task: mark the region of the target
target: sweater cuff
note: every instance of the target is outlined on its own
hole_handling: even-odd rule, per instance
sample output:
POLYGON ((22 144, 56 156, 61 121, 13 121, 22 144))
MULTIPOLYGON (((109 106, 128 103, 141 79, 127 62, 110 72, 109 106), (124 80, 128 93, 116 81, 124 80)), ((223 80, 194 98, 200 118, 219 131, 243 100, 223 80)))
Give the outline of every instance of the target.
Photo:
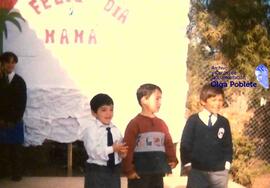
POLYGON ((127 167, 124 163, 123 167, 123 171, 126 176, 128 176, 134 173, 135 172, 136 172, 134 164, 132 164, 128 165, 128 169, 127 167))
POLYGON ((126 172, 126 176, 130 176, 132 174, 136 172, 133 168, 132 170, 130 170, 126 172))

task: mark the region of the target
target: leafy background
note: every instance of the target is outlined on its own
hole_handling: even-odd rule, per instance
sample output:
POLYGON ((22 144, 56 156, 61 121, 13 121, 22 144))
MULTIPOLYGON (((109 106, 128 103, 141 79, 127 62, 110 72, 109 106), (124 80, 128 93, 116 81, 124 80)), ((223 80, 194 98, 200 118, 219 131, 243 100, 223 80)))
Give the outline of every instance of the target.
POLYGON ((4 35, 6 39, 8 37, 8 33, 7 29, 6 22, 10 22, 13 23, 22 33, 22 30, 20 24, 17 20, 18 19, 25 21, 24 19, 19 12, 14 11, 13 8, 17 2, 17 0, 1 0, 0 3, 0 54, 4 53, 3 52, 3 41, 4 35))
MULTIPOLYGON (((198 101, 199 92, 202 85, 211 81, 212 66, 220 66, 224 67, 228 70, 237 72, 237 75, 243 75, 246 81, 257 82, 254 72, 256 67, 261 63, 270 68, 270 27, 269 23, 270 19, 270 1, 252 0, 191 0, 191 6, 189 14, 190 23, 187 29, 187 35, 190 40, 188 53, 187 68, 188 66, 187 78, 189 86, 189 91, 186 105, 187 109, 187 117, 191 114, 199 111, 201 107, 198 101)), ((225 107, 222 112, 230 121, 233 136, 234 152, 234 159, 231 171, 231 175, 233 180, 247 187, 266 188, 270 187, 270 131, 269 127, 270 117, 270 97, 269 90, 265 89, 259 85, 255 88, 249 88, 225 87, 226 103, 225 107)))

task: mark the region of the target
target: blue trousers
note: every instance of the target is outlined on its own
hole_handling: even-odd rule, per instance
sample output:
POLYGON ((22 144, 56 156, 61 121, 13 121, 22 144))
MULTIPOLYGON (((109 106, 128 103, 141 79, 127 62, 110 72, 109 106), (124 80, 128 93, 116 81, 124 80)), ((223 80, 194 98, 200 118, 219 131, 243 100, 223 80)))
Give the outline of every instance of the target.
POLYGON ((11 127, 5 128, 1 128, 0 131, 0 177, 9 176, 21 176, 23 172, 23 148, 22 144, 24 143, 24 125, 22 120, 15 125, 11 127))
POLYGON ((0 129, 0 144, 23 144, 24 142, 24 124, 22 120, 12 127, 4 128, 0 129))
POLYGON ((113 168, 112 168, 105 166, 101 166, 99 165, 86 163, 85 176, 85 183, 84 188, 120 188, 121 186, 120 177, 120 173, 121 169, 120 165, 118 165, 113 168))
POLYGON ((161 174, 153 174, 149 175, 139 175, 140 177, 140 179, 136 179, 128 180, 128 188, 163 188, 164 186, 163 179, 163 175, 161 174))

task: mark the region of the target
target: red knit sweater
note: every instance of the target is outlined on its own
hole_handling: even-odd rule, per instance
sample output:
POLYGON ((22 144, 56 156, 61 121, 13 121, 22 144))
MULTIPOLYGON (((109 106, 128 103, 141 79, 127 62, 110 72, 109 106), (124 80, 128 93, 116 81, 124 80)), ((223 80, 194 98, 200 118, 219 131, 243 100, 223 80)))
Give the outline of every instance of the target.
POLYGON ((123 170, 126 175, 129 175, 139 170, 135 168, 140 168, 140 172, 144 173, 144 168, 147 173, 151 173, 151 169, 156 174, 160 166, 161 170, 164 166, 168 166, 169 162, 173 162, 178 163, 174 146, 167 126, 165 122, 161 119, 157 117, 152 118, 138 114, 135 118, 130 121, 127 127, 125 132, 124 141, 129 148, 126 158, 122 161, 123 170), (165 156, 165 161, 159 158, 160 155, 165 156), (145 166, 150 166, 154 166, 154 168, 150 167, 148 168, 145 166), (166 163, 168 164, 155 164, 157 163, 166 163), (136 154, 140 156, 135 158, 136 154), (143 164, 141 164, 142 162, 143 159, 143 164))

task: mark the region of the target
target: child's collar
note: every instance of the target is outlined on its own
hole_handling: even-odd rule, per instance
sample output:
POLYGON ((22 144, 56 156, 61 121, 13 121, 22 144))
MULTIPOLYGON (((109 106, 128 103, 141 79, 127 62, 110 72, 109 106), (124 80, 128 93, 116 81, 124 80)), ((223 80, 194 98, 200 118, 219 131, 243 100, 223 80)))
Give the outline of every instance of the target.
POLYGON ((110 124, 106 125, 102 123, 99 119, 95 118, 97 119, 95 119, 98 126, 103 127, 115 127, 114 123, 113 125, 111 121, 110 124))
POLYGON ((153 119, 157 117, 154 115, 151 117, 147 115, 140 113, 139 112, 139 116, 141 116, 147 118, 153 119))
POLYGON ((203 114, 207 116, 210 116, 211 114, 215 116, 219 115, 218 114, 212 113, 207 110, 208 109, 202 108, 204 109, 200 112, 203 114))

